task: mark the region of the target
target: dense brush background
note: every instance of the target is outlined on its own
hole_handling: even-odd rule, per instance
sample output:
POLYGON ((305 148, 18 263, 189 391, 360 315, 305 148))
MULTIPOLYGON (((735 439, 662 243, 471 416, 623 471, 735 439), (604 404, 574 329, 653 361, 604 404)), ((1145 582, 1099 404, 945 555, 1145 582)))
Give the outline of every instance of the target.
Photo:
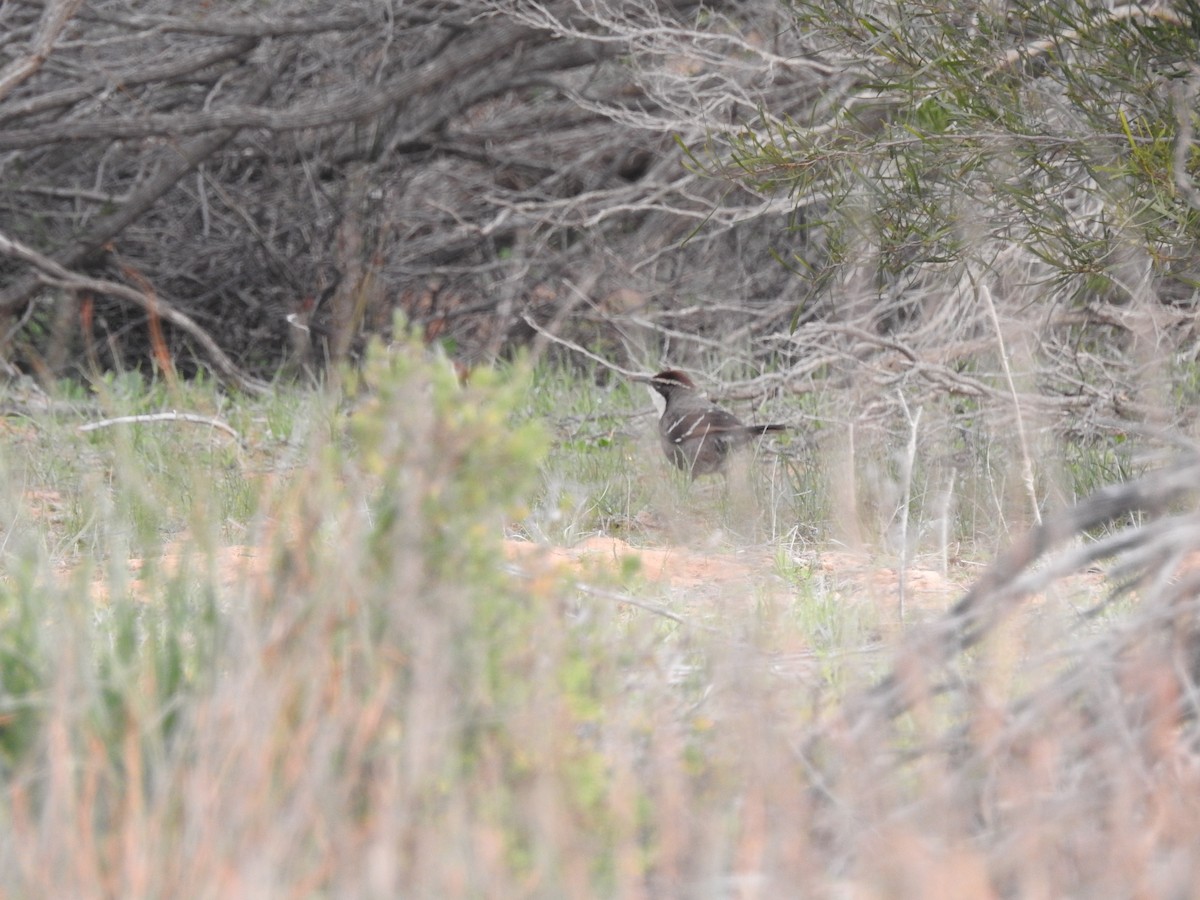
POLYGON ((1195 3, 956 2, 382 2, 196 4, 4 0, 0 15, 0 895, 19 897, 1130 897, 1191 897, 1200 878, 1197 448, 1200 40, 1195 3), (620 376, 668 365, 693 369, 712 395, 744 416, 793 424, 792 434, 749 451, 727 483, 687 485, 660 458, 649 401, 620 376), (704 577, 664 579, 647 559, 709 560, 704 577), (605 534, 609 553, 552 555, 605 534))

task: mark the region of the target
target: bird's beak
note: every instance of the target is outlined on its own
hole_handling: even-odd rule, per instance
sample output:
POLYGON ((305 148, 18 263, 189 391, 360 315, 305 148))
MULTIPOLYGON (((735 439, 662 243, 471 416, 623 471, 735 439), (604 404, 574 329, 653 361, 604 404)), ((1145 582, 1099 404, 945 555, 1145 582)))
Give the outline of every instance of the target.
POLYGON ((653 382, 654 375, 632 375, 628 377, 630 381, 637 383, 649 384, 653 382))

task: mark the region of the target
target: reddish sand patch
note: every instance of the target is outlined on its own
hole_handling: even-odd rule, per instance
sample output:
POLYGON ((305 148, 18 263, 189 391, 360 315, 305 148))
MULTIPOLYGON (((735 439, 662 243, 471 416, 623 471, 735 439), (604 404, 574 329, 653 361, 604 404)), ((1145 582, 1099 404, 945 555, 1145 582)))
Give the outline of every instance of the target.
POLYGON ((67 503, 61 492, 50 490, 26 490, 23 495, 25 506, 36 521, 47 523, 59 522, 64 518, 67 508, 67 503))
POLYGON ((725 554, 703 554, 681 548, 652 549, 635 547, 617 538, 593 536, 570 548, 557 547, 516 540, 506 540, 504 546, 508 558, 539 570, 556 569, 577 574, 587 574, 609 570, 617 574, 636 560, 638 574, 653 581, 684 587, 749 580, 758 573, 771 574, 769 565, 760 560, 752 561, 725 554))
MULTIPOLYGON (((776 593, 788 590, 768 551, 708 552, 679 547, 637 548, 616 537, 593 536, 572 547, 558 547, 511 539, 503 541, 505 556, 528 574, 540 579, 566 576, 582 578, 617 577, 633 572, 651 582, 675 589, 698 592, 754 587, 776 593)), ((815 555, 806 565, 828 590, 850 602, 870 602, 890 610, 897 608, 902 584, 897 569, 881 567, 867 556, 836 550, 815 555)), ((179 541, 169 544, 152 564, 157 576, 176 577, 185 567, 210 573, 226 591, 264 574, 266 558, 255 546, 235 545, 218 548, 212 560, 199 550, 179 541)), ((946 609, 964 591, 964 581, 952 579, 930 569, 914 567, 905 571, 903 588, 907 609, 946 609)), ((133 558, 128 561, 129 591, 132 596, 147 600, 151 593, 142 574, 149 565, 148 560, 133 558)), ((96 577, 91 589, 97 602, 108 602, 110 587, 108 577, 96 577)))
MULTIPOLYGON (((263 575, 266 569, 265 558, 254 546, 235 545, 218 548, 210 564, 209 557, 202 551, 187 547, 178 541, 166 546, 162 555, 153 561, 153 567, 158 577, 173 578, 186 570, 210 572, 222 589, 231 590, 263 575)), ((129 575, 128 594, 138 600, 147 601, 154 596, 141 575, 151 562, 144 559, 132 558, 127 562, 129 575)), ((110 600, 110 582, 103 574, 92 580, 91 590, 95 602, 106 603, 110 600)))
POLYGON ((940 610, 948 608, 964 592, 967 582, 964 578, 952 578, 933 569, 917 566, 903 570, 903 579, 899 569, 883 566, 868 556, 847 551, 827 551, 817 555, 814 568, 830 580, 832 588, 839 593, 852 595, 889 607, 898 607, 902 591, 906 608, 940 610))
MULTIPOLYGON (((639 573, 654 582, 685 589, 720 588, 755 585, 786 589, 769 551, 753 551, 737 554, 704 552, 683 548, 637 548, 617 538, 596 536, 568 548, 541 545, 512 539, 505 542, 506 555, 537 574, 559 571, 582 576, 607 569, 617 573, 636 559, 639 573)), ((897 609, 901 593, 901 578, 898 569, 883 567, 866 555, 842 551, 818 553, 810 560, 797 563, 808 566, 814 576, 822 580, 831 592, 851 602, 871 602, 888 609, 897 609)), ((937 610, 947 609, 963 592, 968 579, 948 577, 932 569, 915 566, 904 571, 903 586, 905 608, 937 610)))
MULTIPOLYGON (((510 539, 503 543, 506 558, 551 590, 553 580, 563 576, 585 579, 621 578, 632 573, 652 583, 698 595, 752 588, 778 596, 791 591, 793 583, 779 575, 772 551, 757 549, 740 552, 711 552, 680 547, 638 548, 616 537, 593 536, 569 548, 510 539)), ((901 572, 867 555, 845 551, 826 551, 793 562, 820 589, 848 603, 869 603, 888 613, 898 613, 902 589, 905 609, 935 612, 947 609, 963 594, 978 571, 957 570, 949 576, 917 564, 901 572)), ((212 557, 180 540, 169 544, 153 563, 156 578, 177 576, 186 569, 197 573, 197 578, 213 578, 227 591, 264 576, 269 557, 254 546, 234 545, 218 548, 212 557)), ((1103 574, 1091 571, 1055 581, 1055 594, 1066 592, 1073 598, 1099 598, 1105 582, 1103 574)), ((143 574, 150 563, 136 557, 128 562, 128 589, 132 596, 148 600, 153 593, 143 574)), ((91 593, 99 603, 109 600, 110 580, 102 575, 94 580, 91 593)), ((46 497, 52 510, 57 497, 46 497)))

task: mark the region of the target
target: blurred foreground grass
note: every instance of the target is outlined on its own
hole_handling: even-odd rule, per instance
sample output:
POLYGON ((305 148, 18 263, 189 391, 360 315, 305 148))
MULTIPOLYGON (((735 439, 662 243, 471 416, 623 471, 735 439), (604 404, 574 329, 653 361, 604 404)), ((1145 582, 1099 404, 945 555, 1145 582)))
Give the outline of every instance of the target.
POLYGON ((964 692, 912 681, 913 708, 893 721, 855 717, 851 700, 891 665, 896 619, 806 562, 799 546, 832 536, 830 462, 818 445, 770 464, 748 513, 711 486, 687 487, 646 452, 641 397, 547 373, 479 371, 463 386, 451 368, 414 344, 378 349, 341 392, 282 389, 270 399, 227 398, 205 384, 148 386, 130 377, 101 382, 86 409, 4 419, 0 505, 0 894, 16 897, 294 897, 1161 896, 1196 881, 1196 767, 1164 675, 1151 666, 1096 675, 1105 686, 1136 675, 1147 683, 1113 721, 1059 685, 1128 608, 1083 626, 1076 595, 1046 596, 963 662, 964 692), (744 577, 675 589, 652 583, 632 563, 573 570, 512 563, 500 546, 506 531, 561 542, 609 529, 636 543, 670 543, 680 536, 661 516, 697 523, 688 540, 716 532, 720 550, 766 546, 765 562, 744 577), (223 419, 241 438, 193 422, 132 423, 79 433, 84 420, 176 408, 223 419))

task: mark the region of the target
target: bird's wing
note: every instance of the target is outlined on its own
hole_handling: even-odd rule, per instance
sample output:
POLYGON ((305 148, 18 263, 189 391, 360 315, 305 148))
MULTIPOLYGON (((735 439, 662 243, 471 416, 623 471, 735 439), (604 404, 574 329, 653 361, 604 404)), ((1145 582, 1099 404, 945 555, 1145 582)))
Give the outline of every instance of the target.
POLYGON ((702 438, 708 436, 716 437, 722 434, 745 431, 745 427, 735 415, 713 405, 705 410, 695 410, 681 415, 670 424, 668 431, 671 440, 676 443, 693 438, 702 438))

